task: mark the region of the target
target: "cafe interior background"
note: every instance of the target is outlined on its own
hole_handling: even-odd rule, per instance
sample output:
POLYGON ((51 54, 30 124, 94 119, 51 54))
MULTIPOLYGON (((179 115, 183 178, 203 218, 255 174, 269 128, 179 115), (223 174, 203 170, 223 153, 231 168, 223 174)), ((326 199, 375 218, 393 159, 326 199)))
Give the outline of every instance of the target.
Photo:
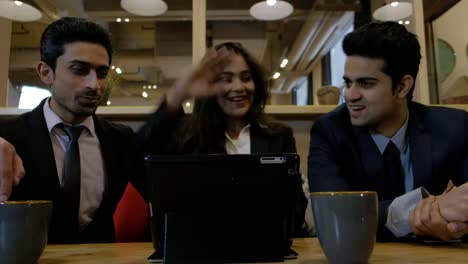
MULTIPOLYGON (((464 25, 468 25, 468 0, 418 0, 393 2, 389 0, 298 0, 283 1, 233 0, 229 1, 213 0, 28 0, 22 1, 0 0, 0 108, 0 120, 14 117, 34 107, 51 92, 40 81, 34 69, 39 59, 39 41, 42 32, 49 23, 63 16, 78 16, 87 18, 101 24, 110 30, 115 50, 109 82, 109 95, 98 109, 97 113, 113 121, 125 123, 136 130, 157 106, 162 96, 173 84, 175 80, 188 72, 195 63, 199 62, 208 47, 227 41, 239 42, 247 48, 262 64, 267 72, 271 97, 265 111, 293 128, 298 153, 301 158, 301 170, 306 176, 310 128, 316 118, 332 110, 337 105, 318 105, 316 93, 319 88, 332 85, 343 89, 342 77, 345 57, 341 48, 343 36, 357 27, 376 19, 399 21, 419 37, 421 48, 422 58, 413 99, 426 104, 448 104, 452 107, 467 109, 468 97, 468 37, 464 25), (154 8, 143 5, 153 1, 154 8)), ((191 101, 184 103, 185 111, 190 112, 193 106, 191 101)))
MULTIPOLYGON (((258 59, 267 71, 271 94, 269 105, 317 105, 316 90, 323 86, 332 85, 341 88, 344 60, 341 44, 343 36, 358 26, 377 18, 399 21, 418 36, 422 44, 423 61, 416 91, 416 100, 425 103, 437 104, 468 103, 468 35, 464 26, 468 24, 468 0, 433 1, 429 0, 400 1, 400 6, 393 6, 393 1, 375 0, 299 0, 281 1, 233 0, 229 1, 211 0, 158 0, 154 10, 144 4, 149 0, 108 0, 104 1, 86 0, 25 0, 23 6, 20 1, 0 0, 0 31, 2 38, 0 53, 0 106, 32 108, 50 91, 40 82, 35 71, 35 66, 39 59, 39 41, 42 32, 49 23, 65 15, 85 17, 101 24, 111 31, 115 51, 110 79, 109 96, 103 102, 103 106, 156 106, 164 92, 168 90, 176 79, 186 73, 203 55, 205 48, 226 41, 240 42, 258 59), (143 5, 125 7, 125 2, 129 5, 143 5)), ((192 103, 186 102, 185 107, 190 109, 192 103)))

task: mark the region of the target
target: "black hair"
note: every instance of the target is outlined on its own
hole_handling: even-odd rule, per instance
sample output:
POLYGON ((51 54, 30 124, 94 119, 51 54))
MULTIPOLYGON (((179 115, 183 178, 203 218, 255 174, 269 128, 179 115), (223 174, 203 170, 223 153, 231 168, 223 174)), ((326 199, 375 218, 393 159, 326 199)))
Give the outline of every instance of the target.
MULTIPOLYGON (((227 127, 226 120, 226 115, 218 103, 215 97, 196 99, 193 110, 183 134, 182 146, 179 146, 179 151, 182 149, 187 149, 187 144, 197 151, 205 153, 225 153, 225 132, 227 127)), ((213 47, 218 50, 224 47, 229 51, 241 56, 245 61, 247 65, 255 87, 253 95, 253 101, 251 106, 244 118, 247 123, 259 124, 263 126, 275 129, 285 126, 275 121, 264 113, 264 108, 269 96, 268 84, 265 73, 262 67, 254 58, 240 43, 226 42, 213 47)))
POLYGON ((95 23, 82 18, 74 17, 63 17, 47 26, 42 35, 40 43, 40 50, 41 60, 55 70, 57 58, 65 53, 64 45, 75 42, 88 42, 102 45, 107 51, 109 59, 109 66, 111 63, 113 50, 110 36, 107 30, 95 23))
MULTIPOLYGON (((402 77, 406 75, 410 75, 416 80, 421 57, 420 50, 420 46, 416 35, 408 31, 404 26, 394 22, 389 21, 387 22, 373 22, 365 25, 350 33, 344 38, 343 45, 343 51, 347 56, 351 56, 355 55, 370 58, 381 59, 385 62, 382 72, 390 76, 392 80, 392 89, 395 90, 402 77)), ((408 103, 412 100, 414 86, 414 82, 407 96, 408 103)))

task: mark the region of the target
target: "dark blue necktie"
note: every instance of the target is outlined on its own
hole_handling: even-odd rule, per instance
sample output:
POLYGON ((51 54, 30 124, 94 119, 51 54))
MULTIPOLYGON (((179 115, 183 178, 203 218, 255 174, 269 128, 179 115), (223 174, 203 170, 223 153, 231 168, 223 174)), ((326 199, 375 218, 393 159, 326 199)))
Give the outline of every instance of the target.
POLYGON ((400 156, 400 152, 394 143, 390 140, 383 154, 384 165, 385 173, 384 172, 385 177, 384 181, 385 183, 384 192, 382 196, 383 200, 392 200, 397 197, 402 195, 405 193, 404 178, 403 168, 401 163, 400 156))
POLYGON ((68 225, 69 230, 75 232, 79 231, 79 222, 80 190, 81 173, 80 160, 80 154, 78 142, 79 137, 85 126, 70 126, 62 124, 58 126, 69 136, 69 141, 66 147, 64 162, 62 182, 63 180, 63 194, 66 213, 64 211, 65 223, 62 224, 68 225))

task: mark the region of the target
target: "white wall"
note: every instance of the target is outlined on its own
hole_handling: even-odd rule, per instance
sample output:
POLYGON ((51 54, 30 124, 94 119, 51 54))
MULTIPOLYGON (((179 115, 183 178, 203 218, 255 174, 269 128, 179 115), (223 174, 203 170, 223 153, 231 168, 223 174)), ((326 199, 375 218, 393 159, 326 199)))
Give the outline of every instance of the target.
MULTIPOLYGON (((437 39, 440 38, 444 40, 450 44, 454 50, 456 58, 455 68, 445 81, 439 84, 439 95, 444 95, 447 91, 455 82, 458 79, 463 75, 468 76, 468 33, 467 29, 468 21, 468 0, 463 0, 451 8, 444 14, 433 22, 434 40, 435 40, 434 47, 437 47, 437 39)), ((466 87, 467 91, 466 93, 468 96, 468 87, 466 87)), ((436 55, 437 57, 437 50, 436 55)))

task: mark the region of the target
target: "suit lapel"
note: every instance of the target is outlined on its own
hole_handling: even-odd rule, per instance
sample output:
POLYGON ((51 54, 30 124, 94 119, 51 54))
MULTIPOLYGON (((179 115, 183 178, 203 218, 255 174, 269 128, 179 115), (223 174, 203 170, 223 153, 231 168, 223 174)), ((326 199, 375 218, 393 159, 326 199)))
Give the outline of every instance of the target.
POLYGON ((270 152, 269 139, 267 136, 263 135, 264 133, 261 129, 258 124, 252 124, 250 128, 251 152, 252 154, 257 153, 266 153, 270 152))
POLYGON ((358 151, 360 159, 360 164, 362 164, 365 175, 358 175, 358 177, 366 177, 366 179, 362 179, 361 183, 371 182, 371 186, 368 187, 374 188, 379 193, 383 193, 384 189, 385 189, 383 175, 384 177, 384 166, 381 153, 370 135, 366 127, 352 127, 357 140, 358 151))
POLYGON ((31 156, 34 169, 42 175, 41 180, 41 186, 52 186, 56 189, 60 189, 60 183, 58 177, 52 143, 43 112, 43 105, 48 102, 46 98, 42 103, 31 112, 31 118, 29 119, 30 131, 34 131, 34 136, 29 138, 30 142, 29 146, 31 149, 31 156))
POLYGON ((430 181, 432 173, 431 146, 431 141, 428 134, 424 133, 424 127, 419 117, 414 113, 410 112, 410 118, 408 126, 411 162, 412 164, 414 184, 413 185, 413 189, 422 186, 430 186, 430 181))
POLYGON ((108 133, 106 133, 105 128, 101 123, 97 117, 93 114, 93 119, 95 127, 96 134, 100 145, 101 153, 104 163, 105 186, 104 188, 103 203, 100 205, 104 204, 104 201, 108 201, 108 198, 112 196, 111 192, 113 188, 111 187, 113 183, 112 181, 112 177, 109 177, 109 175, 113 175, 115 173, 112 169, 112 164, 116 164, 113 148, 112 143, 111 145, 112 140, 107 137, 112 136, 108 133))
POLYGON ((127 142, 120 142, 116 133, 105 121, 100 119, 93 115, 96 133, 100 144, 101 154, 103 159, 105 171, 105 187, 101 207, 109 208, 108 206, 118 202, 123 192, 128 180, 128 171, 124 171, 127 164, 122 164, 122 162, 127 162, 126 158, 121 156, 128 154, 120 144, 127 144, 127 142))

